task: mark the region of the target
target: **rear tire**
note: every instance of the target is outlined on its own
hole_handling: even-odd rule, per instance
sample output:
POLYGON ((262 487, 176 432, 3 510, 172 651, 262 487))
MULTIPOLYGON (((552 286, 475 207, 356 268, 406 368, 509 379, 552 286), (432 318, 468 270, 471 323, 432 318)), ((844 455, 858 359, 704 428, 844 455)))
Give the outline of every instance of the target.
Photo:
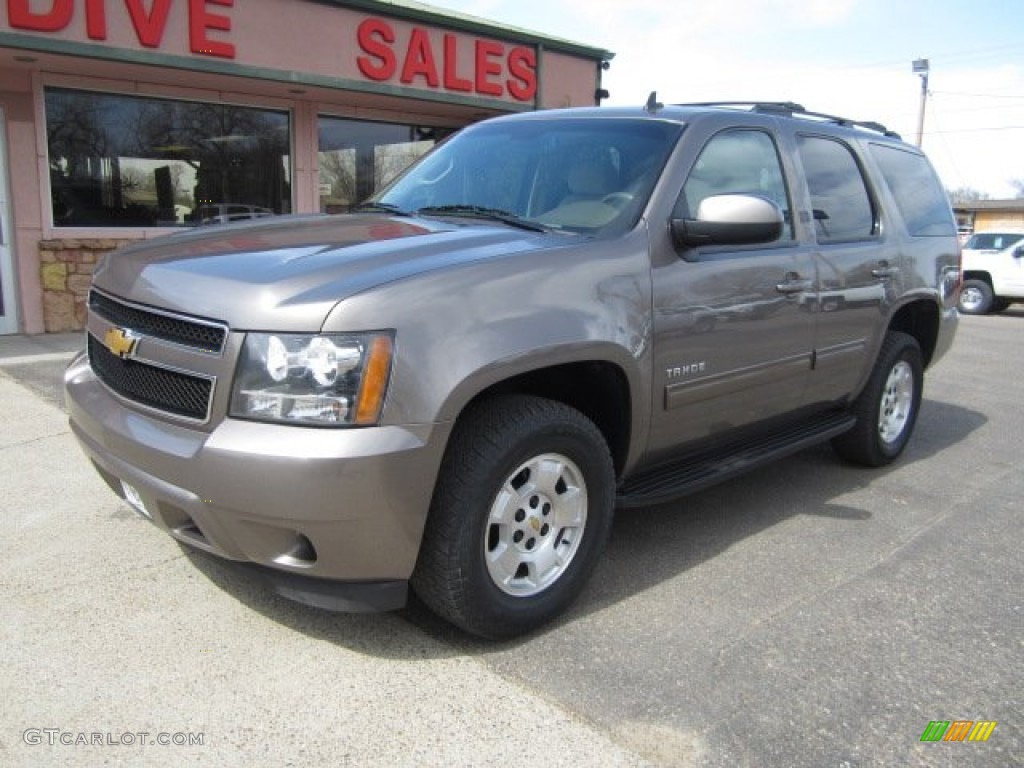
POLYGON ((488 638, 508 638, 531 631, 553 619, 578 596, 601 555, 611 527, 615 496, 615 475, 608 448, 600 430, 581 413, 561 403, 537 397, 516 395, 499 397, 474 405, 461 417, 446 452, 434 494, 412 583, 419 598, 434 612, 469 633, 488 638))
POLYGON ((985 315, 993 308, 994 296, 992 288, 987 282, 977 279, 965 280, 962 286, 958 303, 958 308, 961 313, 972 315, 985 315))
POLYGON ((833 447, 840 456, 849 461, 872 467, 883 466, 892 462, 902 453, 912 434, 919 410, 923 386, 923 367, 921 350, 915 338, 905 333, 891 331, 886 335, 870 378, 853 406, 856 423, 852 429, 832 440, 833 447))

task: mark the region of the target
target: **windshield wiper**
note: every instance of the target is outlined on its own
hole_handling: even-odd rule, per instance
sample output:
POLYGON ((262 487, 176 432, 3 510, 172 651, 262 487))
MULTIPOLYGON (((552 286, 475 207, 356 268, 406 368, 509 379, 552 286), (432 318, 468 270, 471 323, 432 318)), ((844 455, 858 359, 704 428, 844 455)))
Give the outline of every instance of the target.
POLYGON ((401 216, 411 216, 412 214, 393 204, 376 202, 365 202, 349 208, 350 212, 378 212, 389 213, 401 216))
POLYGON ((548 232, 550 228, 536 222, 518 216, 508 211, 480 206, 464 204, 458 205, 445 205, 420 208, 415 213, 422 215, 464 216, 498 221, 508 225, 536 232, 548 232))

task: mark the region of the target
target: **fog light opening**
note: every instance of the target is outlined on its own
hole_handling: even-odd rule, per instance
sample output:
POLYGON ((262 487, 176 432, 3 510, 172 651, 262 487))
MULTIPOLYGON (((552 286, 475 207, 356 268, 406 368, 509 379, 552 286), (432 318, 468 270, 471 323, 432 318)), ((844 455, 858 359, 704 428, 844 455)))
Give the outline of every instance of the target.
POLYGON ((291 548, 286 552, 273 559, 277 564, 295 567, 307 568, 316 564, 317 560, 317 553, 311 541, 305 535, 296 532, 294 542, 291 548))
POLYGON ((192 542, 210 547, 210 543, 191 517, 186 516, 184 521, 173 528, 173 533, 180 538, 192 542))

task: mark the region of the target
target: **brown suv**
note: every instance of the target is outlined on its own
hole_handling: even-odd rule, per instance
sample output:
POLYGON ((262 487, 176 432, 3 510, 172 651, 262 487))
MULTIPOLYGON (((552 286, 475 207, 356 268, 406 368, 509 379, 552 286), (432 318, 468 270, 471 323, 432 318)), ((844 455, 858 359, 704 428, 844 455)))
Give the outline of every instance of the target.
POLYGON ((876 467, 896 459, 910 439, 921 399, 924 370, 950 348, 956 323, 958 244, 951 208, 925 156, 879 126, 808 113, 794 104, 662 106, 652 100, 646 108, 546 111, 505 117, 470 126, 434 150, 357 212, 335 217, 280 217, 166 238, 111 254, 97 269, 89 302, 88 349, 66 372, 70 420, 85 451, 113 490, 174 537, 193 547, 251 565, 290 598, 348 611, 400 607, 409 584, 434 611, 472 633, 499 638, 527 631, 555 617, 581 591, 606 542, 614 510, 664 502, 825 439, 845 458, 876 467))

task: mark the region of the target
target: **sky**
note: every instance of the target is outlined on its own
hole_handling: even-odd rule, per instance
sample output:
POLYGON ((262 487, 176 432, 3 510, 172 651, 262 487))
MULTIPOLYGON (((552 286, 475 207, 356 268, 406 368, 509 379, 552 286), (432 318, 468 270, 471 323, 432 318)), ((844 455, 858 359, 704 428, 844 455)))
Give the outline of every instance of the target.
POLYGON ((928 59, 930 65, 922 144, 947 189, 969 188, 998 200, 1022 195, 1011 182, 1024 180, 1024 3, 1016 0, 642 0, 428 0, 433 6, 611 51, 615 56, 602 84, 611 94, 605 105, 643 104, 653 89, 664 103, 735 100, 795 101, 810 110, 881 123, 916 143, 923 80, 911 70, 913 60, 928 59))

